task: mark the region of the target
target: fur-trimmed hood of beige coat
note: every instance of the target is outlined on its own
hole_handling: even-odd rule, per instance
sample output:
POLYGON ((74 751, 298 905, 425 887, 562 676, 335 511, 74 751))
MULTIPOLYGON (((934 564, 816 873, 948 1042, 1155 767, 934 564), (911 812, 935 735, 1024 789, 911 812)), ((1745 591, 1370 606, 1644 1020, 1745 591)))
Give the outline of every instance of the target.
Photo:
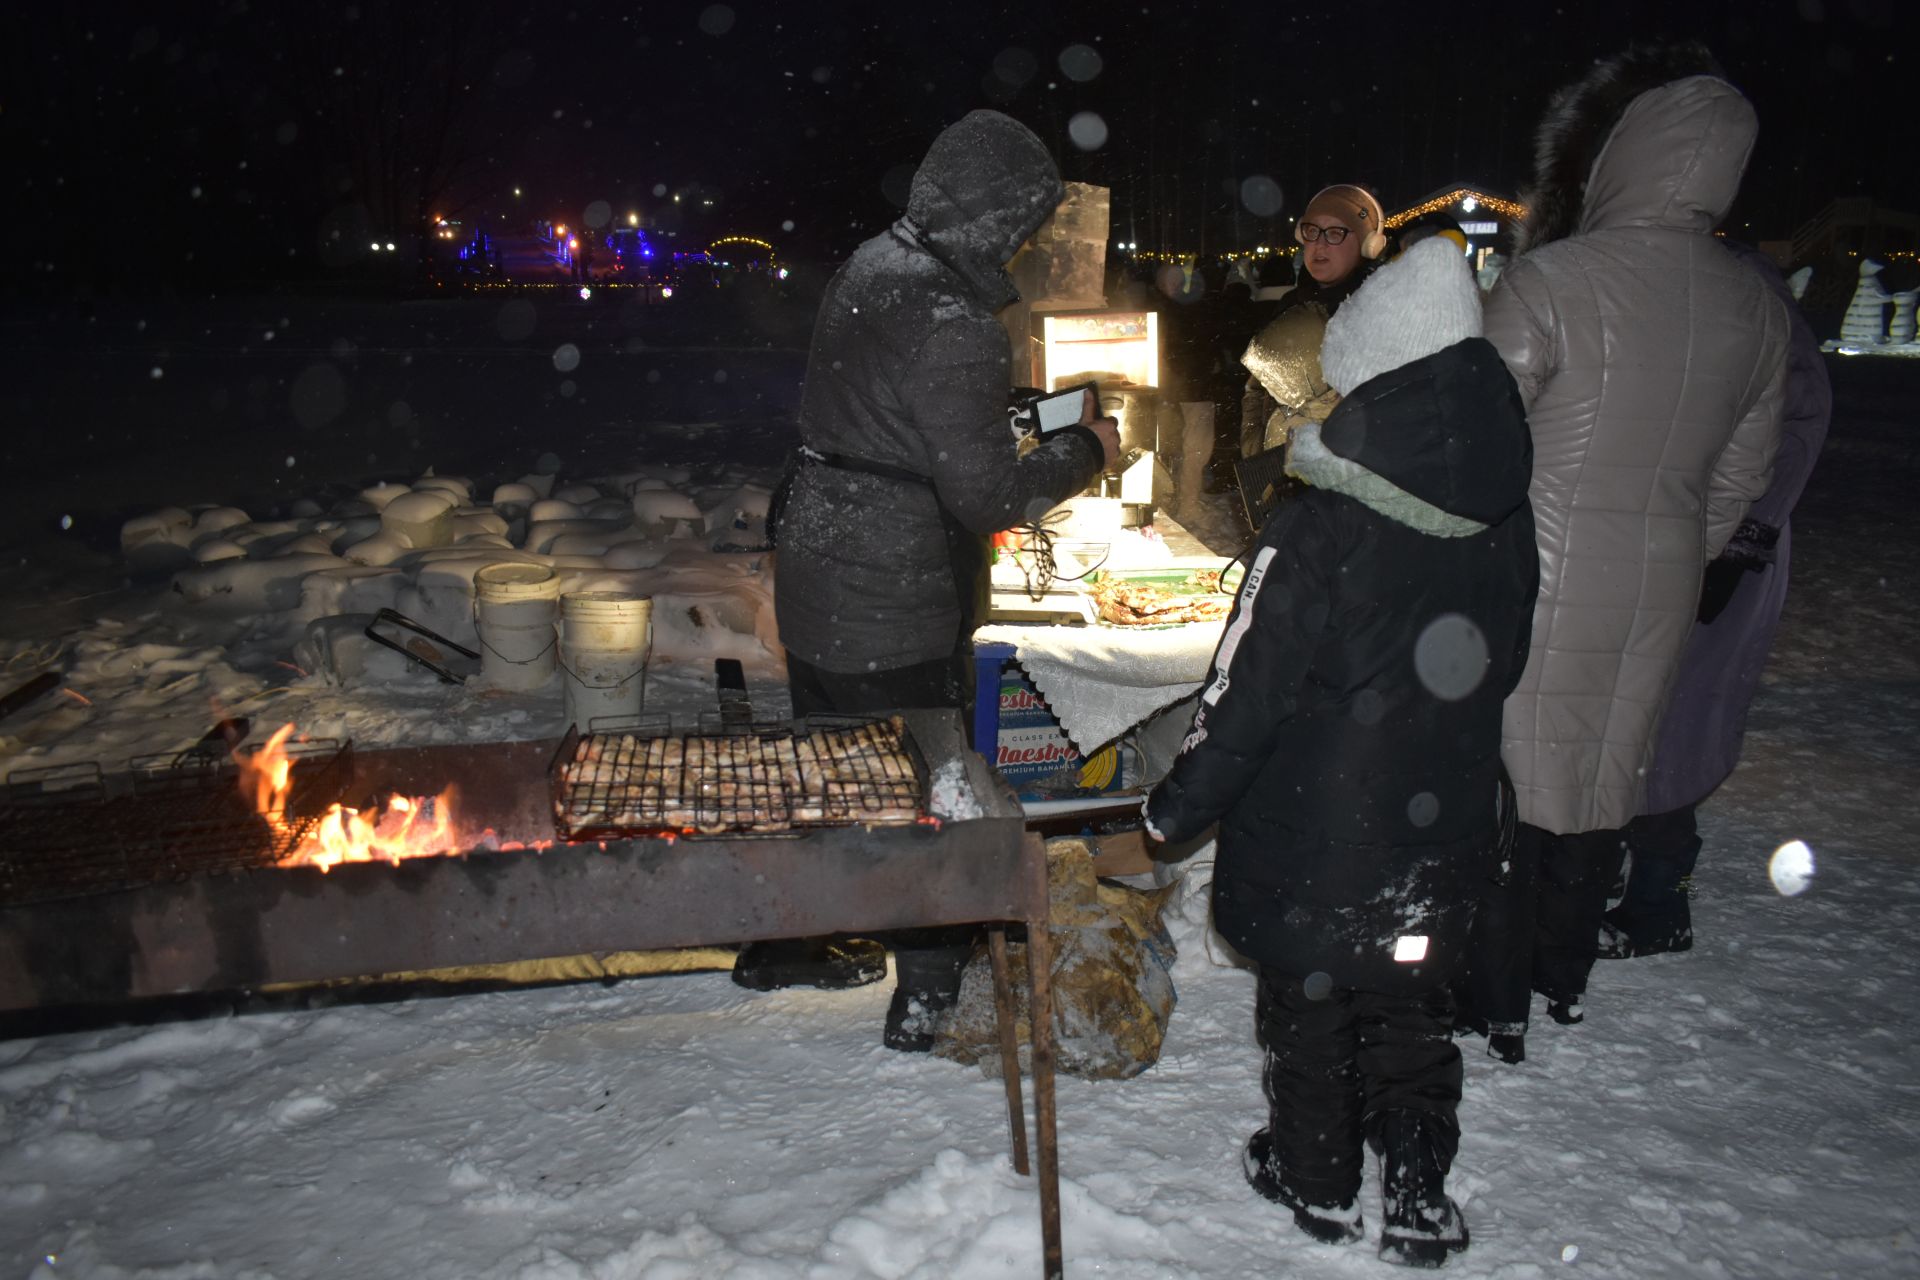
POLYGON ((1639 812, 1656 727, 1695 614, 1702 572, 1767 484, 1778 436, 1788 316, 1757 275, 1716 243, 1712 231, 1733 202, 1758 130, 1753 106, 1727 81, 1637 53, 1604 64, 1557 100, 1542 128, 1530 208, 1544 222, 1487 300, 1486 333, 1514 374, 1527 410, 1535 455, 1530 485, 1542 576, 1527 667, 1505 707, 1503 756, 1516 785, 1521 820, 1560 834, 1622 827, 1639 812))

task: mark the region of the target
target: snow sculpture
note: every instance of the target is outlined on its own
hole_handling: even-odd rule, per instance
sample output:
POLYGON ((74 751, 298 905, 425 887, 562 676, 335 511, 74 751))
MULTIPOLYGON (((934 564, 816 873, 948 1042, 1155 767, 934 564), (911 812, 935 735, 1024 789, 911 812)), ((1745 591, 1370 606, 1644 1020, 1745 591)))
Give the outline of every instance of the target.
POLYGON ((528 512, 529 523, 540 523, 578 519, 584 517, 584 511, 576 504, 569 500, 556 498, 535 500, 528 512))
POLYGON ((1845 343, 1867 345, 1882 345, 1885 335, 1884 306, 1892 299, 1878 279, 1885 265, 1871 258, 1861 262, 1859 283, 1842 321, 1840 340, 1845 343))
POLYGON ((442 489, 406 492, 393 498, 381 507, 381 521, 384 532, 399 539, 404 548, 426 548, 446 545, 452 541, 455 499, 442 489))
POLYGON ((540 498, 538 492, 529 485, 517 483, 508 483, 497 486, 492 496, 492 505, 499 514, 510 520, 526 513, 528 508, 540 498))
POLYGON ((1920 290, 1909 290, 1892 294, 1895 307, 1890 327, 1888 340, 1890 344, 1908 344, 1914 341, 1916 329, 1915 313, 1916 299, 1920 299, 1920 290))
POLYGON ((130 572, 134 577, 170 572, 195 562, 188 545, 192 538, 193 517, 187 510, 176 507, 166 507, 128 520, 122 527, 120 538, 121 549, 130 572))
POLYGON ((359 497, 377 511, 383 510, 389 504, 396 499, 411 492, 408 486, 393 482, 382 482, 361 491, 359 497))

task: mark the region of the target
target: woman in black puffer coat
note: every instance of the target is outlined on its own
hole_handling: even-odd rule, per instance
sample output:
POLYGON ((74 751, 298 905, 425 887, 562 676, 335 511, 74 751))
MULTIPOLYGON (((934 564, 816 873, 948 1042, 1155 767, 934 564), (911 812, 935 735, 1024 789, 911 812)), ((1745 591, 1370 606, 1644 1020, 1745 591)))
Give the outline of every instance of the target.
POLYGON ((1328 382, 1346 397, 1325 422, 1295 429, 1288 470, 1311 487, 1272 516, 1255 545, 1190 736, 1146 810, 1151 834, 1174 841, 1220 822, 1212 901, 1219 931, 1259 966, 1271 1122, 1248 1143, 1248 1178, 1317 1239, 1358 1239, 1363 1136, 1386 1152, 1384 1257, 1434 1266, 1467 1243, 1465 1224, 1443 1187, 1458 1142, 1459 1054, 1453 1045, 1450 982, 1459 976, 1479 888, 1494 869, 1502 704, 1525 663, 1538 571, 1528 494, 1532 445, 1513 381, 1481 332, 1479 296, 1463 258, 1440 239, 1379 270, 1330 322, 1321 356, 1328 382))

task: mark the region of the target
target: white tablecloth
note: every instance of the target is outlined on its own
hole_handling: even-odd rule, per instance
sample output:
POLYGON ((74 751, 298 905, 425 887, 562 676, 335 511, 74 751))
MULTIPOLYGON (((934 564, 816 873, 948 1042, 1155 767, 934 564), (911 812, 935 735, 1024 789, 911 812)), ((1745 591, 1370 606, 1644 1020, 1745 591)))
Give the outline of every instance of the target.
POLYGON ((1015 646, 1017 659, 1077 747, 1087 755, 1161 709, 1194 692, 1206 678, 1225 623, 1206 623, 1163 629, 989 624, 975 632, 976 643, 999 642, 1015 646))

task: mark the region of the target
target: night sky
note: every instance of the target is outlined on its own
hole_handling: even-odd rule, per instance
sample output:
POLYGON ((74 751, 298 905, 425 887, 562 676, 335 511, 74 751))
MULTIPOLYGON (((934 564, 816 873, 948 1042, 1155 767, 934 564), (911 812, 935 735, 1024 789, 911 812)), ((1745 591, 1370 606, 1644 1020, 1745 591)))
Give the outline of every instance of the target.
POLYGON ((837 258, 889 220, 914 164, 937 129, 975 106, 998 106, 1033 126, 1059 156, 1066 177, 1112 187, 1115 236, 1155 248, 1219 250, 1278 239, 1306 196, 1329 181, 1363 181, 1392 209, 1456 179, 1515 193, 1527 176, 1533 127, 1551 90, 1635 39, 1683 36, 1704 39, 1760 109, 1763 136, 1728 230, 1750 238, 1783 238, 1836 194, 1869 194, 1897 208, 1920 209, 1920 175, 1911 162, 1913 23, 1893 0, 1526 5, 1026 4, 866 4, 843 0, 646 4, 368 3, 208 3, 39 5, 10 17, 2 130, 18 174, 15 195, 34 232, 10 244, 7 274, 53 289, 124 282, 302 278, 342 267, 338 246, 403 232, 416 209, 517 230, 538 215, 574 222, 593 200, 691 238, 744 232, 773 240, 788 258, 837 258))

